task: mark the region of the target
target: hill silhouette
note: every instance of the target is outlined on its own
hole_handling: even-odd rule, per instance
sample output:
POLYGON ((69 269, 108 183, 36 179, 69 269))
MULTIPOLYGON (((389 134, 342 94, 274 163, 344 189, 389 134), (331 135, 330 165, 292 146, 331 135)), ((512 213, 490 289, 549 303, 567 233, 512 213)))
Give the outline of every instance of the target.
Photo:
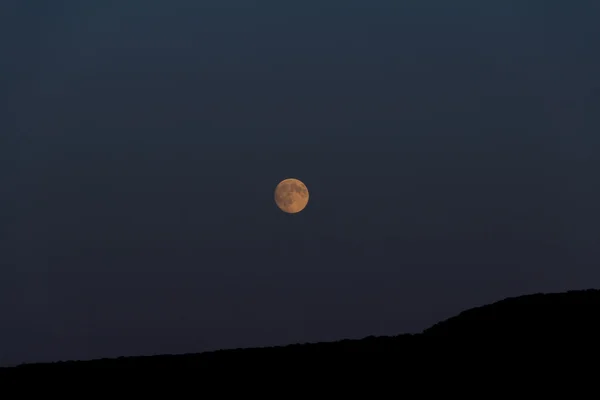
POLYGON ((438 323, 424 331, 423 335, 429 337, 525 337, 539 336, 559 338, 566 336, 591 336, 600 337, 600 290, 588 290, 546 294, 535 294, 505 299, 492 304, 467 310, 454 317, 438 323))
POLYGON ((600 290, 589 289, 562 293, 535 294, 505 299, 492 304, 467 310, 454 317, 438 323, 418 334, 407 334, 385 337, 369 337, 359 340, 343 340, 335 342, 300 344, 278 347, 223 350, 196 354, 148 356, 144 357, 126 357, 85 361, 72 361, 51 363, 25 364, 12 368, 27 369, 76 367, 83 368, 179 367, 194 367, 237 366, 242 368, 266 362, 278 364, 309 359, 317 362, 364 356, 384 357, 396 360, 400 358, 407 359, 413 354, 423 358, 423 349, 436 348, 435 339, 443 338, 448 339, 479 338, 491 343, 489 339, 522 338, 540 338, 546 341, 563 340, 567 337, 600 337, 600 290))

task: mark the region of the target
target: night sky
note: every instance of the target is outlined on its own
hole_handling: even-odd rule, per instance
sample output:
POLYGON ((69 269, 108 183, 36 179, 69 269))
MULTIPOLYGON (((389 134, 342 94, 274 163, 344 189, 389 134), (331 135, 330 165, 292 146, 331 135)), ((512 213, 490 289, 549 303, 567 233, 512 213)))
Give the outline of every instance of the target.
POLYGON ((494 0, 377 0, 297 1, 195 0, 44 1, 2 0, 0 14, 0 364, 188 352, 418 332, 465 309, 520 294, 600 287, 600 187, 600 2, 596 0, 558 1, 494 0), (310 203, 300 214, 285 214, 274 205, 273 192, 280 179, 300 178, 310 189, 310 203))

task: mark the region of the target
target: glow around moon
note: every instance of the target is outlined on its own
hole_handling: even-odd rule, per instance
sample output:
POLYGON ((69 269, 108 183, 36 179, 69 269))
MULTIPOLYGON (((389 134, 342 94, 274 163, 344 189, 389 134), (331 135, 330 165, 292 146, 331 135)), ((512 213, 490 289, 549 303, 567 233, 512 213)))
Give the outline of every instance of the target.
POLYGON ((305 184, 298 179, 290 178, 282 181, 276 187, 274 196, 275 202, 280 209, 287 213, 294 214, 303 210, 306 206, 309 200, 309 193, 305 184))

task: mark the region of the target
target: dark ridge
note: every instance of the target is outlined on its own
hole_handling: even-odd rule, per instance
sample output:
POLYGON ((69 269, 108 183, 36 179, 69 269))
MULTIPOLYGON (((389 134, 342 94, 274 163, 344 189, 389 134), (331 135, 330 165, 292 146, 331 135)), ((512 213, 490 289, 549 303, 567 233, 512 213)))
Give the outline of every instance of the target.
MULTIPOLYGON (((535 338, 544 341, 564 341, 565 337, 600 337, 600 289, 548 294, 535 294, 506 299, 489 305, 470 309, 426 329, 422 334, 379 337, 370 336, 360 340, 343 340, 335 342, 309 343, 275 347, 224 350, 195 354, 146 356, 142 357, 125 357, 85 361, 71 361, 51 363, 24 364, 11 369, 35 369, 53 367, 129 368, 134 367, 176 367, 213 368, 221 366, 229 368, 254 368, 258 365, 282 365, 287 362, 310 361, 323 365, 333 361, 347 360, 356 362, 358 355, 387 359, 391 362, 426 359, 424 350, 436 352, 438 358, 441 350, 430 339, 435 337, 500 339, 508 337, 519 338, 535 338)), ((477 341, 477 343, 497 343, 486 341, 477 341)))
POLYGON ((551 336, 556 338, 567 335, 588 336, 598 336, 600 332, 600 290, 589 289, 585 290, 546 294, 540 293, 505 299, 492 304, 467 310, 454 317, 436 324, 423 332, 423 336, 434 337, 468 337, 473 336, 498 337, 551 336))
POLYGON ((63 361, 51 363, 41 363, 23 364, 13 368, 21 368, 72 367, 112 368, 147 367, 200 367, 213 368, 217 366, 236 367, 248 366, 267 362, 271 364, 284 361, 309 359, 323 361, 337 359, 345 355, 378 355, 395 354, 400 351, 406 351, 409 344, 416 342, 419 335, 404 334, 396 336, 383 336, 379 337, 371 336, 358 340, 351 340, 347 339, 334 342, 327 342, 296 344, 272 347, 231 349, 193 354, 124 357, 83 361, 63 361))

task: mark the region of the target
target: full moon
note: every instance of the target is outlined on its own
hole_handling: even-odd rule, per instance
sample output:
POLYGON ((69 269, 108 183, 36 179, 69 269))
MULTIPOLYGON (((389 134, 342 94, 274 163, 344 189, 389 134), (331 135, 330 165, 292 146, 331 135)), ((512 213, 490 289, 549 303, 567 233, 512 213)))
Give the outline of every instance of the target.
POLYGON ((275 202, 280 209, 287 213, 294 214, 303 210, 307 205, 309 198, 309 193, 305 184, 298 179, 290 178, 282 181, 276 187, 274 196, 275 202))

